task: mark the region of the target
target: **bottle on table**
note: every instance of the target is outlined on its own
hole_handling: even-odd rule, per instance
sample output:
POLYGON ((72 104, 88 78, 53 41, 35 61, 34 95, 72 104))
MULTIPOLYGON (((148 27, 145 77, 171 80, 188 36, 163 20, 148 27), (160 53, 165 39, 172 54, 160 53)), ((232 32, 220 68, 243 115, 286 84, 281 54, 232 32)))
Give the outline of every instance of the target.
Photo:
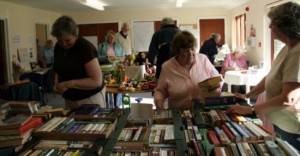
POLYGON ((126 94, 123 94, 122 101, 123 107, 126 108, 130 108, 131 102, 130 101, 130 97, 128 93, 124 93, 126 94))

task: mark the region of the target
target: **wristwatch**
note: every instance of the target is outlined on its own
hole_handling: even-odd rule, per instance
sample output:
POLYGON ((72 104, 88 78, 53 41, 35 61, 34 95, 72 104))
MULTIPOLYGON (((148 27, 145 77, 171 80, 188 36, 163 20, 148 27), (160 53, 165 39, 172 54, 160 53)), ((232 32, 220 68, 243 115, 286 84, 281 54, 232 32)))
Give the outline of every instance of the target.
POLYGON ((255 109, 254 106, 255 105, 251 106, 252 115, 256 115, 255 109))

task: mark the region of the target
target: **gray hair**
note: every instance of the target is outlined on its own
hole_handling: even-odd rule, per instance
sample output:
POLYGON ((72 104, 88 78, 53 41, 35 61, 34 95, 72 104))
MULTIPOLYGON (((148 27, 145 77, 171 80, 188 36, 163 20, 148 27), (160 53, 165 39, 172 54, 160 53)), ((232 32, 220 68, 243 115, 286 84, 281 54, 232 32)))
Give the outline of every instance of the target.
POLYGON ((217 33, 213 33, 212 36, 213 39, 217 39, 221 37, 221 35, 217 33))
POLYGON ((283 33, 290 37, 291 38, 300 38, 300 5, 294 2, 289 2, 284 4, 283 4, 271 9, 271 10, 268 14, 268 16, 273 24, 283 33))
POLYGON ((51 34, 55 37, 59 37, 70 36, 78 36, 78 27, 76 23, 70 16, 64 16, 66 15, 62 16, 55 21, 52 27, 52 29, 51 34))
POLYGON ((173 19, 169 17, 166 17, 162 19, 161 24, 164 25, 174 24, 174 20, 173 19))

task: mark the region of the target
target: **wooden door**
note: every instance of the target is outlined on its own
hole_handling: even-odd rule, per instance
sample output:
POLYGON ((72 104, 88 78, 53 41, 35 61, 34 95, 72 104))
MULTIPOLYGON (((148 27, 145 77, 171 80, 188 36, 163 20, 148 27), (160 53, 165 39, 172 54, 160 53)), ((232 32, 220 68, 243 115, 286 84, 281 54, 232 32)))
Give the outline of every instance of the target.
POLYGON ((112 30, 117 33, 118 31, 118 23, 97 23, 95 24, 82 24, 78 25, 79 27, 79 32, 80 36, 97 36, 98 45, 99 44, 105 41, 104 36, 107 30, 112 30))
POLYGON ((210 38, 211 38, 212 33, 219 33, 221 36, 221 40, 219 44, 220 46, 224 44, 225 35, 224 31, 225 31, 224 23, 224 19, 201 19, 200 18, 199 23, 200 29, 199 27, 200 35, 200 45, 199 43, 200 47, 204 41, 210 38))
POLYGON ((0 70, 0 84, 4 84, 8 83, 8 78, 7 63, 6 59, 7 57, 5 36, 5 22, 4 20, 0 20, 0 65, 1 63, 0 70))

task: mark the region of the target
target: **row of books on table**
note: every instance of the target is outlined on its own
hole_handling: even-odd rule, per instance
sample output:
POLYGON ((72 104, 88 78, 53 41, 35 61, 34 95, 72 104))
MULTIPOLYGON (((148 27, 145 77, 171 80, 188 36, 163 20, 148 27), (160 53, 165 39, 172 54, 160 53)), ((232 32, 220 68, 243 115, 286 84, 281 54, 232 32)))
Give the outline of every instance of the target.
POLYGON ((142 155, 207 155, 228 152, 234 156, 233 146, 235 145, 239 154, 243 153, 242 148, 246 154, 251 149, 260 149, 260 151, 251 151, 257 153, 262 151, 271 155, 274 146, 276 152, 283 155, 296 154, 296 150, 286 142, 277 138, 272 130, 268 129, 249 117, 239 116, 231 116, 220 110, 212 110, 205 112, 198 110, 154 110, 151 118, 129 118, 129 109, 122 110, 118 109, 108 109, 96 108, 100 106, 86 104, 78 109, 71 111, 66 115, 53 116, 43 123, 41 117, 34 117, 34 113, 28 116, 20 114, 10 117, 0 124, 1 147, 16 146, 20 146, 32 138, 40 138, 29 147, 23 150, 18 154, 25 155, 81 155, 85 154, 94 155, 131 155, 133 154, 142 155), (5 142, 22 138, 26 134, 27 139, 18 143, 7 145, 5 142), (30 122, 33 126, 27 130, 23 130, 30 122), (10 120, 16 122, 7 122, 10 120))

